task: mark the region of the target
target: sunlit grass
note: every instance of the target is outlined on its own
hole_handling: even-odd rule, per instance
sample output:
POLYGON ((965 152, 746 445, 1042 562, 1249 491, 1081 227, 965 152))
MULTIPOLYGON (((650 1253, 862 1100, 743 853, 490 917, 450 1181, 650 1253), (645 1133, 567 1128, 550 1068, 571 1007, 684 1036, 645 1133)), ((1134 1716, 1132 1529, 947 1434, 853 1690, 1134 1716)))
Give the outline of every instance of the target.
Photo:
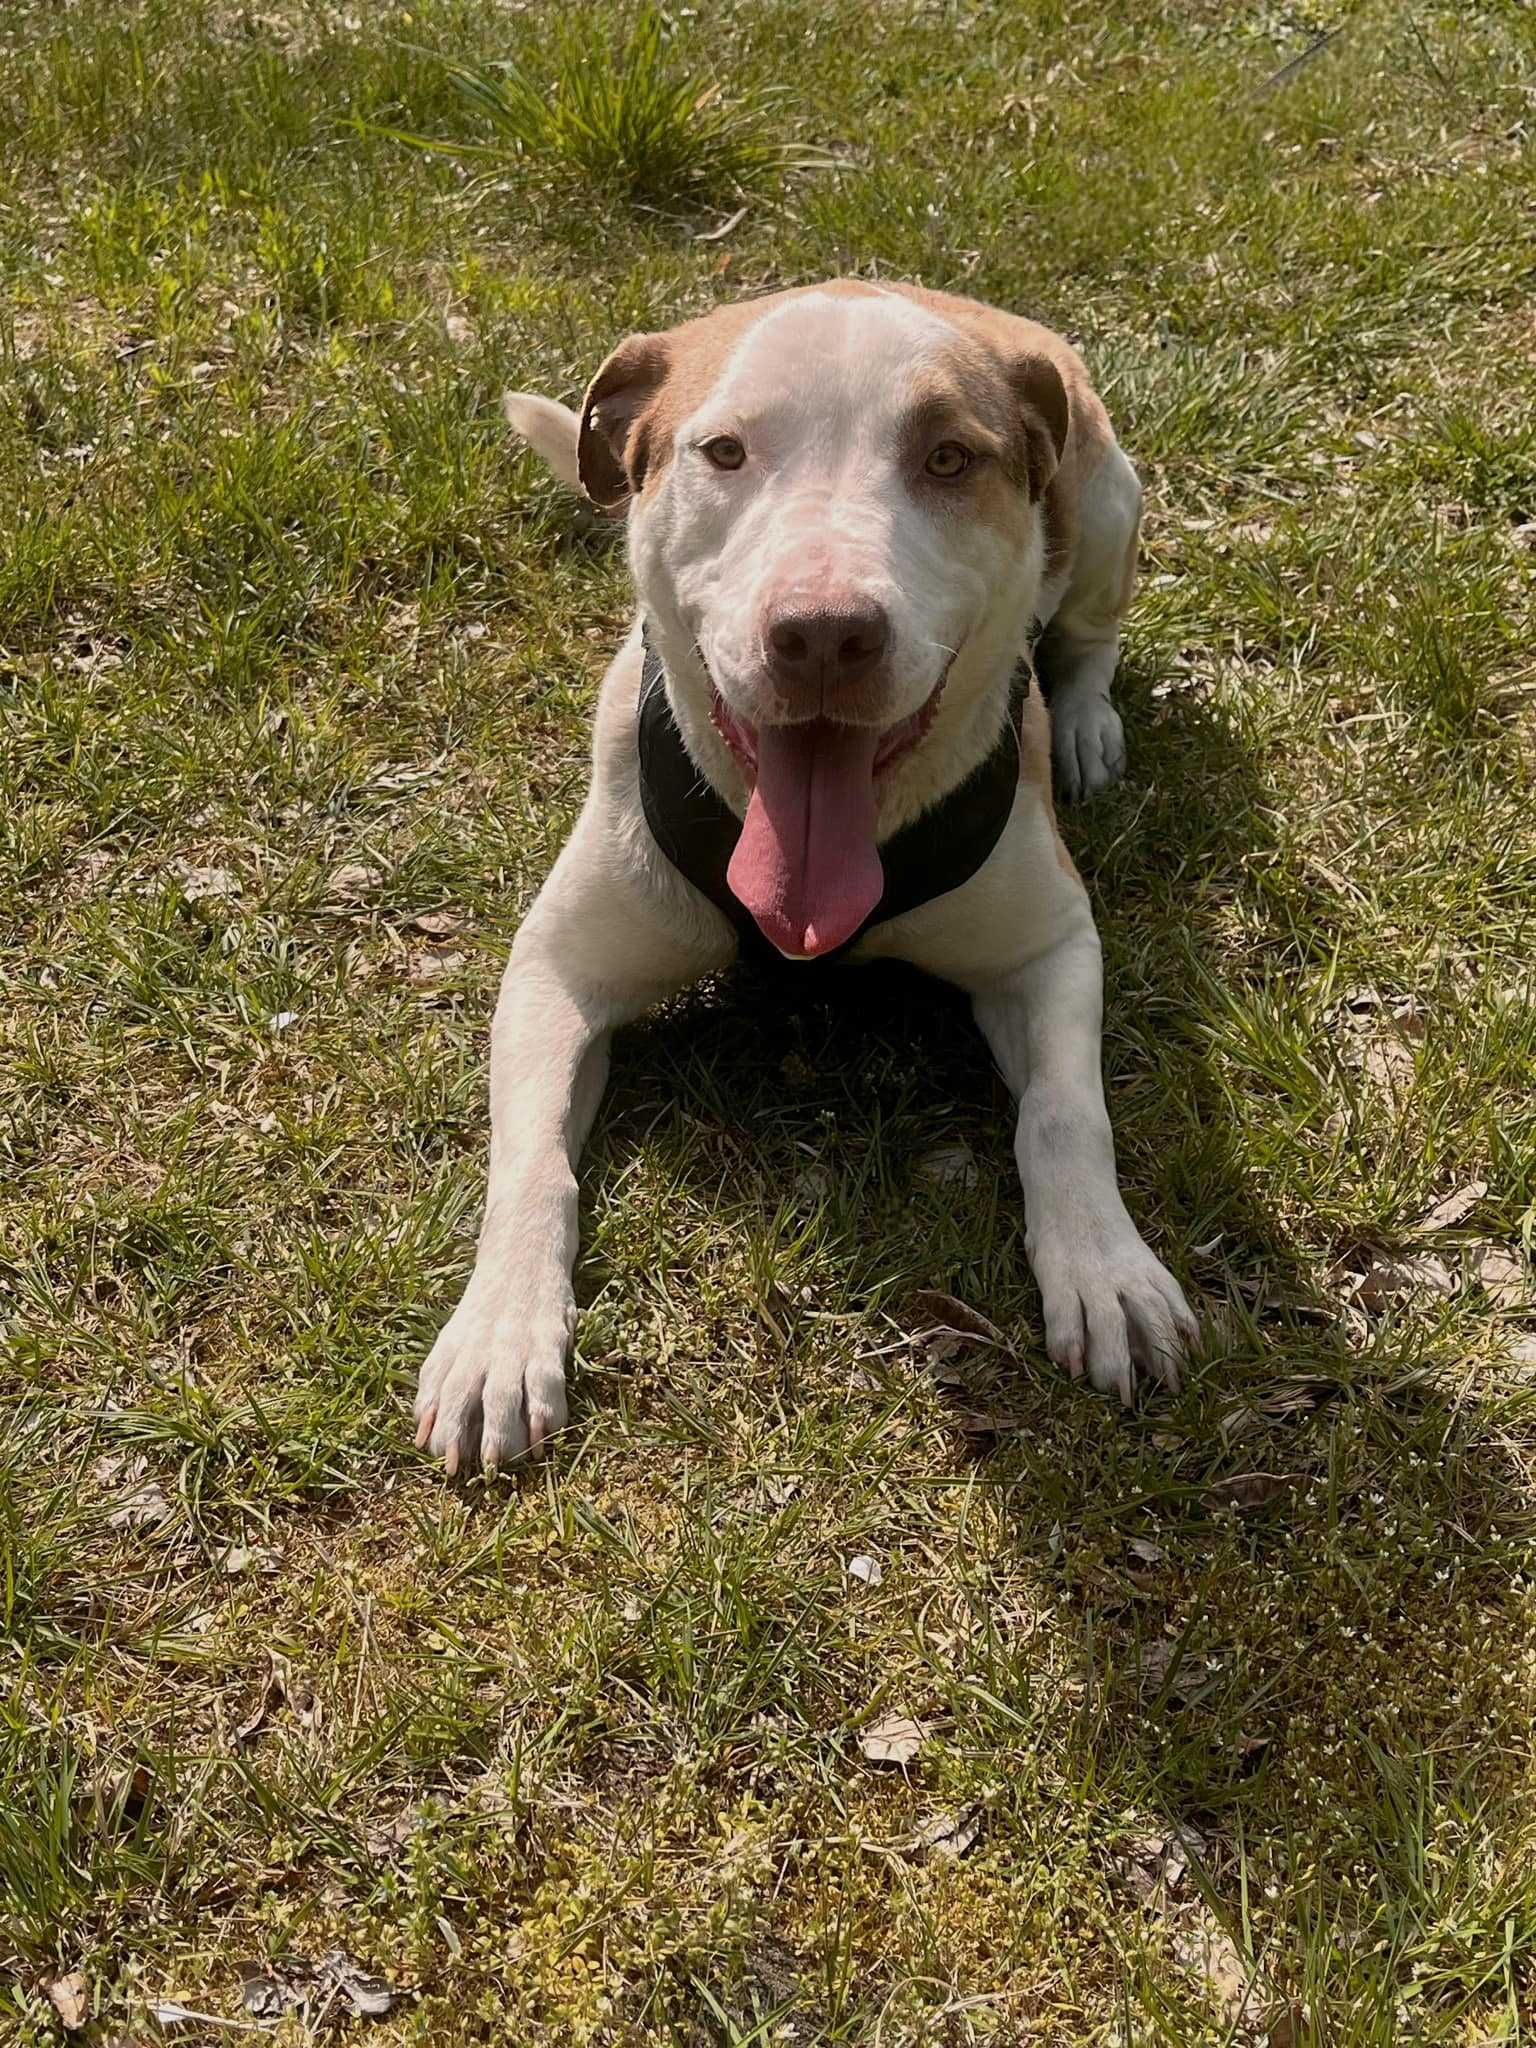
POLYGON ((1527 129, 1536 65, 1527 10, 1356 9, 1327 50, 1265 90, 1312 29, 1266 9, 891 4, 583 13, 445 0, 377 10, 38 1, 0 41, 0 1694, 0 2037, 60 2039, 46 1985, 79 1971, 102 2043, 157 2038, 156 2001, 242 2022, 241 1963, 346 1949, 407 1993, 369 2040, 585 2048, 707 2043, 1212 2048, 1463 2048, 1530 2037, 1536 1945, 1533 1319, 1479 1278, 1487 1254, 1527 1257, 1536 1202, 1531 425, 1536 413, 1527 129), (411 1379, 469 1267, 484 1183, 486 1032, 505 948, 580 805, 595 682, 627 615, 622 554, 507 439, 502 388, 576 393, 614 341, 736 294, 849 268, 962 288, 1056 321, 1078 337, 1149 488, 1143 566, 1121 680, 1132 762, 1123 788, 1064 822, 1106 941, 1106 1057, 1127 1201, 1211 1323, 1185 1392, 1122 1419, 1052 1375, 1042 1354, 1005 1107, 962 1005, 884 977, 804 999, 739 978, 627 1033, 584 1177, 575 1422, 558 1464, 515 1485, 457 1491, 408 1447, 411 1379), (1014 1354, 929 1358, 909 1307, 921 1287, 954 1291, 1003 1327, 1014 1354), (453 70, 544 97, 521 144, 453 82, 453 70), (1372 1260, 1437 1260, 1440 1281, 1347 1311, 1372 1260), (276 1655, 320 1700, 241 1739, 276 1655), (891 1712, 929 1731, 907 1772, 865 1759, 860 1733, 891 1712), (1240 2019, 1201 1963, 1219 1933, 1261 2002, 1240 2019), (924 1844, 945 1816, 977 1825, 958 1860, 924 1844), (778 162, 804 139, 837 156, 835 177, 778 162), (960 1142, 974 1177, 934 1180, 924 1157, 960 1142), (699 156, 710 120, 741 115, 743 135, 699 156), (1158 1897, 1171 1840, 1190 1869, 1158 1897))

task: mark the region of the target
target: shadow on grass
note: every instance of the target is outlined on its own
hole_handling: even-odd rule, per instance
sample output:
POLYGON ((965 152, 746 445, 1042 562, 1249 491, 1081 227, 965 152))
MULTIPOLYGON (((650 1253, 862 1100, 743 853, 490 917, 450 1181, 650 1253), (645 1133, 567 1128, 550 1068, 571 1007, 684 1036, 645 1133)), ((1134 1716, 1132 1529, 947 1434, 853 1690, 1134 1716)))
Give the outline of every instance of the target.
MULTIPOLYGON (((1152 1245, 1184 1278, 1210 1332, 1179 1396, 1145 1395, 1128 1417, 1054 1375, 1032 1335, 1012 1361, 970 1361, 952 1457, 1000 1489, 1013 1550, 1067 1592, 1080 1643, 1081 1690, 1071 1710, 1082 1775, 1110 1811, 1199 1842, 1183 1907, 1204 1890, 1243 1948, 1243 1900, 1265 1894, 1284 1903, 1250 1923, 1269 1995, 1347 1997, 1365 2030, 1390 2025, 1405 1972, 1432 1950, 1447 1998, 1470 2001, 1484 1976, 1477 1888, 1463 1862, 1426 1857, 1426 1846, 1477 1809, 1504 1768, 1473 1736, 1513 1702, 1511 1683, 1480 1650, 1512 1599, 1512 1568, 1531 1532, 1523 1478, 1490 1413, 1444 1389, 1445 1347, 1402 1325, 1351 1339, 1309 1253, 1295 1241, 1242 1149, 1200 999, 1230 973, 1271 972, 1296 935, 1273 931, 1230 965, 1221 922, 1232 878, 1273 844, 1256 768, 1220 711, 1192 703, 1155 722, 1130 678, 1132 783, 1063 827, 1093 894, 1105 946, 1110 1104, 1128 1203, 1152 1245), (1444 1947, 1443 1927, 1465 1924, 1461 1958, 1444 1947)), ((962 997, 901 969, 870 969, 808 979, 738 970, 626 1034, 585 1180, 587 1195, 638 1147, 655 1145, 686 1203, 730 1238, 768 1242, 752 1270, 768 1330, 786 1322, 780 1385, 793 1399, 796 1300, 774 1277, 809 1243, 832 1308, 887 1315, 900 1332, 915 1288, 945 1288, 1014 1333, 1039 1330, 1012 1151, 1013 1109, 962 997), (968 1182, 932 1176, 937 1146, 968 1150, 968 1182)), ((1188 2041, 1188 2015, 1167 2010, 1131 1881, 1123 1953, 1127 1992, 1162 2039, 1188 2041)), ((997 1698, 1029 1695, 1029 1653, 1000 1648, 984 1679, 997 1698)), ((898 1347, 871 1368, 892 1389, 925 1370, 920 1346, 898 1347)), ((975 1710, 957 1693, 956 1725, 975 1710)))

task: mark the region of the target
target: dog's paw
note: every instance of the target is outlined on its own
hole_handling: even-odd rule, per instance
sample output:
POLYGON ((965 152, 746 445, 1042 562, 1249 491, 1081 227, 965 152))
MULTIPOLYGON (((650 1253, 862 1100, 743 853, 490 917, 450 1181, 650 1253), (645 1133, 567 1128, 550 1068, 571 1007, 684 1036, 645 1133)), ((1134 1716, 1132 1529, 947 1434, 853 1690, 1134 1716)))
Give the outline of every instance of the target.
POLYGON ((1052 745, 1057 793, 1066 801, 1076 801, 1099 792, 1120 778, 1127 761, 1121 718, 1108 696, 1095 689, 1067 685, 1058 690, 1051 703, 1052 745))
POLYGON ((1128 1218, 1105 1231, 1052 1232, 1030 1243, 1030 1259, 1042 1295, 1048 1354, 1075 1378, 1085 1373, 1096 1390, 1116 1392, 1124 1406, 1131 1405, 1138 1369, 1177 1393, 1180 1361, 1199 1336, 1199 1326, 1176 1280, 1141 1240, 1128 1218))
POLYGON ((539 1457, 566 1420, 565 1365, 575 1321, 574 1304, 568 1300, 541 1306, 524 1291, 472 1278, 464 1297, 439 1336, 423 1368, 415 1400, 416 1442, 443 1458, 449 1476, 481 1466, 488 1472, 531 1453, 539 1457))

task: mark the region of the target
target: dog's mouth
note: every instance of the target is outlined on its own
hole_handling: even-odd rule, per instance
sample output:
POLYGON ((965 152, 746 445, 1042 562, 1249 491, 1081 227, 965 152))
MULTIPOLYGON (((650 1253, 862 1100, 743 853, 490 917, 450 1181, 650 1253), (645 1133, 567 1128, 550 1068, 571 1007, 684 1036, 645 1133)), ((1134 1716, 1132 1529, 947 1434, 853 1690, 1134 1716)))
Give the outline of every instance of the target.
MULTIPOLYGON (((947 664, 923 705, 898 723, 878 731, 878 743, 873 756, 873 770, 877 777, 921 742, 937 716, 951 664, 947 664)), ((714 726, 752 783, 756 781, 760 728, 739 716, 711 683, 711 716, 714 726)), ((776 731, 826 729, 842 732, 865 732, 865 727, 848 727, 829 719, 806 721, 796 728, 769 728, 776 731)))
POLYGON ((717 689, 712 692, 712 721, 752 785, 747 814, 728 871, 729 886, 776 949, 789 958, 810 959, 834 950, 854 936, 878 907, 885 886, 876 832, 879 779, 923 740, 937 715, 948 675, 948 667, 916 712, 886 729, 819 718, 790 725, 752 725, 734 712, 717 689))

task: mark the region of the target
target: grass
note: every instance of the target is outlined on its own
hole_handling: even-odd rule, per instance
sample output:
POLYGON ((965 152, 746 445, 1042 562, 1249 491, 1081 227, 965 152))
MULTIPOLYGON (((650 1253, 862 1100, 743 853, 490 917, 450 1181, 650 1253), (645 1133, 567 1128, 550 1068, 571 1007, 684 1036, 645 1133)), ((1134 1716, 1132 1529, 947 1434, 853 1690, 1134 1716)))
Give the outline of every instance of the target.
POLYGON ((563 172, 626 201, 666 208, 721 195, 736 196, 793 156, 763 139, 764 101, 754 107, 726 104, 719 86, 676 73, 669 64, 667 28, 659 11, 646 7, 615 37, 612 18, 601 14, 564 19, 552 34, 553 74, 546 75, 509 60, 479 66, 448 62, 447 73, 489 132, 487 139, 399 136, 415 145, 504 168, 532 161, 544 172, 563 172))
POLYGON ((378 2042, 1383 2044, 1527 2042, 1536 2028, 1536 1419, 1520 1269, 1535 1229, 1531 588, 1536 520, 1532 17, 1524 7, 1357 6, 1326 51, 1270 82, 1335 19, 1300 8, 761 4, 670 16, 669 76, 714 79, 841 170, 775 172, 725 239, 702 241, 731 195, 642 207, 532 148, 496 168, 403 148, 381 130, 475 140, 450 65, 553 76, 554 12, 432 0, 402 10, 17 0, 0 31, 0 834, 0 1356, 0 2035, 27 2044, 58 2034, 47 1987, 78 1971, 98 2041, 232 2038, 209 2021, 158 2027, 156 2004, 239 2020, 243 1968, 343 1950, 402 1990, 378 2042), (627 606, 621 560, 507 441, 495 400, 507 383, 570 395, 617 337, 737 293, 843 269, 921 278, 1030 309, 1079 336, 1150 489, 1145 561, 1121 685, 1133 761, 1123 788, 1065 823, 1105 932, 1111 1090, 1130 1205, 1205 1307, 1213 1337, 1182 1395, 1121 1418, 1045 1366, 1003 1105, 974 1032, 942 993, 874 980, 835 1002, 728 981, 627 1034, 586 1171, 574 1427, 556 1468, 457 1491, 408 1446, 413 1374, 468 1269, 483 1175, 485 1036, 501 957, 580 803, 591 692, 627 606), (1000 1324, 1012 1353, 934 1350, 911 1300, 944 1287, 1000 1324), (906 1769, 867 1761, 860 1737, 891 1712, 927 1730, 906 1769), (975 1844, 956 1859, 922 1845, 926 1822, 976 1815, 975 1844), (926 1155, 959 1142, 974 1170, 936 1179, 926 1155), (246 1736, 276 1656, 292 1683, 246 1736))

